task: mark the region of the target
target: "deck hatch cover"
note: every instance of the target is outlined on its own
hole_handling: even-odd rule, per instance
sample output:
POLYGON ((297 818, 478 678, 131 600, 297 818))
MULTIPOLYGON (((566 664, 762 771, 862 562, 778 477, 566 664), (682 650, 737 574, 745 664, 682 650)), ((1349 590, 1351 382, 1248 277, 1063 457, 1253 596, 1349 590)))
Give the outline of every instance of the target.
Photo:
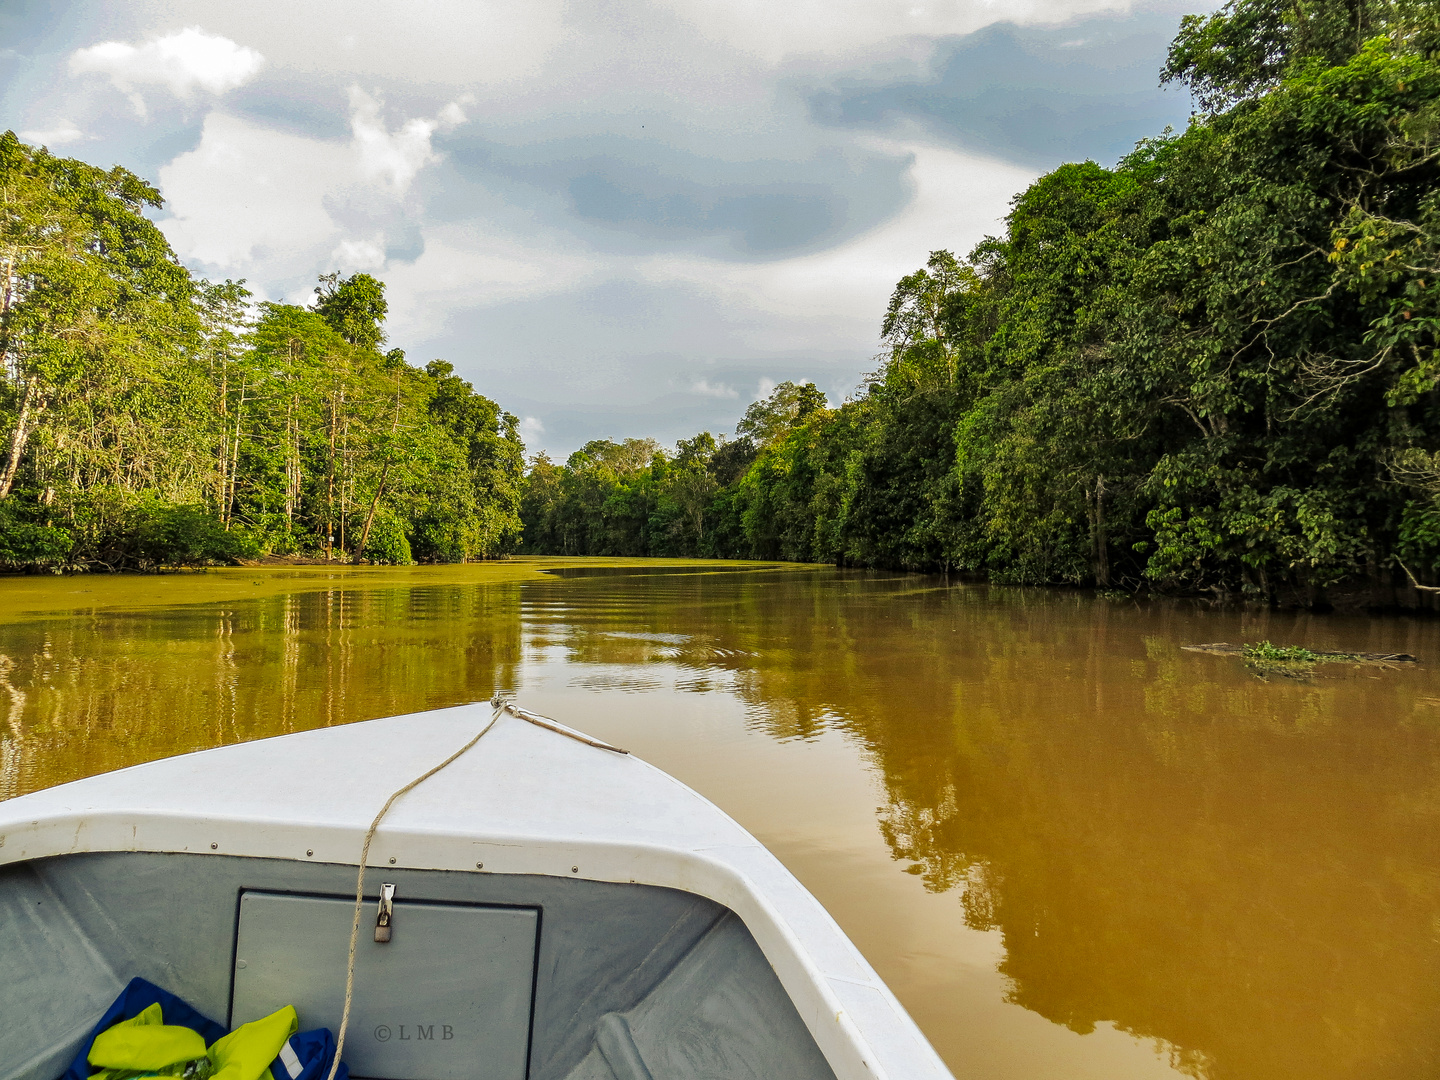
MULTIPOLYGON (((343 1056, 353 1076, 389 1080, 525 1080, 539 915, 536 909, 395 901, 393 941, 376 944, 366 917, 373 913, 374 899, 367 903, 358 942, 351 1020, 343 1056)), ((231 1012, 231 1027, 262 1017, 289 1003, 297 1007, 301 1031, 322 1026, 338 1031, 343 1006, 347 952, 354 908, 352 900, 248 891, 241 893, 231 1012)))

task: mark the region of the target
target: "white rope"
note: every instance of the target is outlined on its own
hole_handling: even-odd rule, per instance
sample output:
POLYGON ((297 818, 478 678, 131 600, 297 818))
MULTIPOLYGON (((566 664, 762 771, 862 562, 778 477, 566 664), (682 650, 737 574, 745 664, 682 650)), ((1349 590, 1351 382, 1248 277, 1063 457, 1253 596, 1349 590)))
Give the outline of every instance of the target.
POLYGON ((629 751, 597 739, 561 724, 551 719, 518 707, 514 701, 497 701, 498 707, 531 724, 565 736, 590 746, 609 751, 622 755, 629 755, 629 751))
POLYGON ((373 820, 364 838, 358 870, 354 913, 349 943, 344 1003, 340 1027, 338 1032, 334 1059, 326 1080, 334 1080, 340 1064, 351 1011, 357 943, 363 905, 364 877, 370 846, 380 823, 395 802, 404 795, 452 763, 472 748, 494 726, 506 706, 497 697, 491 719, 470 741, 440 763, 394 792, 387 800, 373 820))

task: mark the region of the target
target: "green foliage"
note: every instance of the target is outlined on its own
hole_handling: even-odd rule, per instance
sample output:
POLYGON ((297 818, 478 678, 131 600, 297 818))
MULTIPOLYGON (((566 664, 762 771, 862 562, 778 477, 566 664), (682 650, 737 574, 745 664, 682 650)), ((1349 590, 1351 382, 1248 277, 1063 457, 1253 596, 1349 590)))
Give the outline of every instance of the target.
POLYGON ((337 272, 322 276, 315 290, 316 298, 314 309, 334 331, 349 344, 375 350, 386 340, 381 326, 388 312, 388 304, 384 297, 384 284, 368 274, 359 273, 341 281, 337 272))
POLYGON ((400 565, 408 565, 414 562, 411 546, 406 533, 405 523, 388 508, 379 512, 374 519, 364 553, 366 558, 373 563, 400 565))
POLYGON ((272 552, 403 562, 490 558, 513 550, 519 541, 523 452, 515 418, 475 391, 441 360, 417 370, 397 348, 383 354, 384 284, 367 274, 322 277, 313 310, 279 303, 254 306, 243 282, 194 282, 144 212, 161 204, 156 189, 122 169, 103 170, 26 146, 8 132, 0 137, 0 469, 0 567, 34 569, 92 565, 117 569, 216 563, 272 552))
POLYGON ((226 530, 209 509, 201 505, 170 505, 146 498, 135 506, 106 549, 115 564, 147 568, 165 565, 194 566, 231 562, 236 559, 254 557, 259 554, 258 546, 246 532, 240 529, 226 530))
POLYGON ((1433 570, 1440 566, 1440 509, 1433 505, 1425 505, 1412 502, 1406 505, 1403 511, 1398 531, 1398 554, 1409 565, 1426 567, 1433 570))
POLYGON ((44 521, 29 520, 24 515, 24 509, 13 500, 0 501, 0 567, 12 570, 31 570, 68 565, 75 540, 68 531, 44 521))
MULTIPOLYGON (((14 567, 33 569, 85 566, 115 570, 152 570, 164 567, 193 567, 223 564, 260 555, 260 548, 250 531, 239 527, 227 529, 208 506, 197 504, 173 504, 151 493, 130 491, 113 486, 97 487, 72 498, 65 508, 65 529, 51 524, 46 528, 55 545, 24 562, 12 560, 14 567)), ((4 512, 24 512, 21 504, 9 499, 4 512)), ((26 536, 25 529, 13 531, 8 522, 3 531, 8 541, 10 535, 26 536)), ((29 536, 38 535, 32 525, 29 536)))
POLYGON ((594 440, 572 454, 563 466, 541 454, 531 462, 519 507, 525 525, 522 551, 579 555, 734 556, 742 553, 733 486, 755 454, 754 445, 747 438, 731 443, 705 432, 680 442, 672 455, 652 439, 594 440))
POLYGON ((1309 62, 1329 67, 1342 65, 1367 41, 1380 36, 1403 42, 1418 54, 1432 53, 1440 42, 1440 22, 1432 6, 1424 0, 1231 0, 1213 15, 1185 15, 1162 74, 1163 80, 1187 83, 1207 110, 1214 113, 1274 90, 1287 75, 1309 62))
POLYGON ((1313 663, 1321 659, 1319 655, 1301 646, 1277 646, 1266 640, 1251 644, 1247 643, 1242 646, 1242 655, 1248 660, 1280 662, 1313 663))
POLYGON ((1365 663, 1365 658, 1357 654, 1330 652, 1317 653, 1302 646, 1277 646, 1266 640, 1255 643, 1245 643, 1240 649, 1247 668, 1254 674, 1263 679, 1275 674, 1286 678, 1306 680, 1312 676, 1318 664, 1340 662, 1365 663))
POLYGON ((737 427, 737 434, 742 438, 750 440, 757 445, 764 446, 783 436, 793 426, 803 422, 812 413, 825 407, 826 401, 824 394, 812 383, 798 385, 788 380, 776 386, 769 397, 751 405, 737 427))

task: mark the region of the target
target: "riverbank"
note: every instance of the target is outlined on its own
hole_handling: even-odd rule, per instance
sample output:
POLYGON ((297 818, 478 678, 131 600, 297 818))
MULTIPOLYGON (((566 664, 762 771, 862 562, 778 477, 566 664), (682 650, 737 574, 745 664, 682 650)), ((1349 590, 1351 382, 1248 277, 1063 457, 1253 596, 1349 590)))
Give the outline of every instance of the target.
POLYGON ((537 556, 518 556, 495 561, 419 566, 372 566, 337 564, 231 567, 163 573, 119 573, 67 575, 17 575, 0 577, 0 623, 93 612, 139 610, 183 604, 214 604, 353 586, 370 590, 495 583, 542 579, 547 573, 563 569, 645 567, 693 567, 700 570, 742 567, 760 569, 788 564, 726 560, 537 556))
MULTIPOLYGON (((241 566, 147 572, 52 574, 0 574, 0 623, 93 611, 137 610, 176 604, 221 603, 334 588, 349 583, 365 589, 475 584, 533 580, 557 571, 688 568, 695 572, 826 565, 772 560, 606 556, 520 555, 461 564, 403 565, 352 564, 289 556, 250 561, 241 566)), ((1440 594, 1414 587, 1401 573, 1383 573, 1365 582, 1341 583, 1328 590, 1294 591, 1267 602, 1238 594, 1217 592, 1186 596, 1112 590, 1100 592, 1068 585, 994 586, 1097 597, 1115 603, 1146 602, 1188 602, 1221 609, 1347 615, 1440 615, 1440 594)), ((852 568, 850 572, 907 575, 941 584, 961 581, 973 585, 990 585, 982 576, 852 568)))

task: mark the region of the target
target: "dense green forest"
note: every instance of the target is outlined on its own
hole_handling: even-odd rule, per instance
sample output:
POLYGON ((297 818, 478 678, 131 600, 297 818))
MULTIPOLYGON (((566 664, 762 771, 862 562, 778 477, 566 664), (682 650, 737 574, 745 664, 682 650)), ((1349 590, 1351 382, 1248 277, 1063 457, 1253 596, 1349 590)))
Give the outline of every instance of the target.
POLYGON ((530 467, 521 508, 529 552, 740 556, 983 574, 993 581, 1316 598, 1334 584, 1412 571, 1423 581, 1440 567, 1440 186, 1440 8, 1428 0, 1233 0, 1215 14, 1184 18, 1160 78, 1189 88, 1197 109, 1186 129, 1149 138, 1111 170, 1090 162, 1063 165, 1014 198, 1003 236, 988 238, 962 259, 942 250, 897 285, 881 326, 883 362, 854 397, 831 409, 815 387, 786 384, 752 407, 729 442, 702 433, 668 454, 648 440, 591 442, 561 466, 541 458, 530 467))
POLYGON ((242 283, 195 280, 144 212, 162 204, 157 190, 120 167, 108 171, 29 147, 7 132, 0 140, 0 256, 4 266, 0 320, 0 566, 14 569, 129 568, 203 564, 271 553, 378 562, 458 561, 504 554, 519 542, 523 454, 515 420, 437 360, 418 370, 396 348, 384 352, 385 286, 368 275, 321 277, 312 306, 254 302, 242 283))
POLYGON ((516 421, 437 361, 417 369, 386 342, 384 285, 367 275, 322 277, 309 306, 254 302, 241 283, 196 281, 145 214, 161 204, 157 190, 120 167, 107 171, 0 137, 0 566, 19 569, 203 564, 265 553, 392 562, 478 559, 513 552, 777 558, 984 575, 994 581, 1315 597, 1343 582, 1440 571, 1440 10, 1429 0, 1234 0, 1214 14, 1184 19, 1161 78, 1190 89, 1198 109, 1186 129, 1149 138, 1111 170, 1091 162, 1063 165, 1014 198, 1004 231, 961 258, 943 250, 898 284, 880 323, 883 359, 859 392, 833 409, 815 386, 786 383, 748 410, 733 439, 702 433, 667 452, 650 439, 591 442, 560 465, 538 456, 525 474, 516 421))

